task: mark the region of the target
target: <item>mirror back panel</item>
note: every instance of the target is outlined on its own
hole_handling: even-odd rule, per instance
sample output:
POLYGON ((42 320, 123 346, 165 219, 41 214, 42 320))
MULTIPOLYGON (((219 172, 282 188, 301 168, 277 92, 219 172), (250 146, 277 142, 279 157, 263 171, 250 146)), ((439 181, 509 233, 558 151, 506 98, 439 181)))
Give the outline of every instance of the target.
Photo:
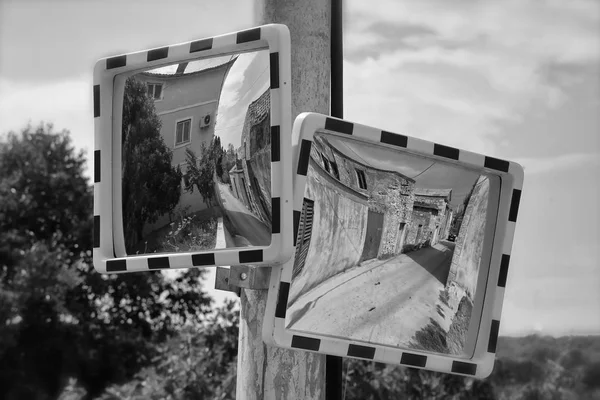
POLYGON ((292 255, 291 180, 291 105, 289 31, 284 25, 266 25, 248 30, 166 47, 103 59, 96 64, 94 94, 96 148, 95 155, 95 221, 94 266, 100 272, 131 272, 157 269, 246 264, 264 265, 289 259, 292 255))
POLYGON ((295 256, 272 276, 267 315, 263 332, 265 341, 278 346, 358 358, 479 377, 487 376, 492 369, 507 262, 510 252, 523 176, 521 167, 517 164, 313 113, 304 113, 297 118, 293 131, 295 176, 294 206, 296 221, 295 256))

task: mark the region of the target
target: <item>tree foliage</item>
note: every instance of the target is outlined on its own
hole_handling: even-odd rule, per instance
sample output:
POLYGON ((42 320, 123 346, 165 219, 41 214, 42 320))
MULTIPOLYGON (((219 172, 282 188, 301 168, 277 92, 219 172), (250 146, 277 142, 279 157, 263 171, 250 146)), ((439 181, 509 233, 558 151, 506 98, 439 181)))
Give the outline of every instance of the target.
MULTIPOLYGON (((232 302, 209 314, 211 301, 201 289, 202 270, 190 269, 172 280, 157 272, 120 275, 100 275, 94 271, 91 263, 92 229, 92 189, 84 175, 85 163, 82 153, 76 154, 65 131, 56 134, 51 125, 27 126, 20 134, 10 133, 0 141, 0 399, 57 399, 65 400, 98 399, 186 399, 191 398, 234 399, 239 315, 232 302)), ((522 338, 511 350, 508 339, 500 338, 498 351, 511 357, 500 357, 490 378, 480 380, 346 358, 344 379, 346 399, 600 399, 600 342, 597 337, 559 339, 533 336, 522 338)))
POLYGON ((215 182, 218 180, 225 183, 229 183, 229 171, 235 164, 236 159, 235 150, 231 142, 226 150, 222 147, 220 137, 215 135, 209 144, 201 143, 199 154, 195 154, 191 149, 186 149, 186 160, 185 191, 192 193, 196 189, 201 194, 203 201, 210 206, 213 203, 215 191, 215 182))
POLYGON ((239 313, 233 301, 228 301, 213 314, 201 326, 188 326, 160 347, 159 354, 152 365, 140 371, 133 380, 123 385, 116 385, 109 388, 100 399, 107 400, 127 398, 131 400, 162 399, 182 400, 187 399, 235 399, 239 313))
POLYGON ((180 200, 182 174, 178 167, 172 167, 172 155, 165 143, 160 133, 162 122, 156 113, 153 100, 147 96, 146 87, 143 82, 138 81, 133 78, 128 78, 125 85, 122 127, 122 152, 123 156, 122 181, 122 194, 123 214, 125 238, 128 249, 132 249, 142 238, 143 229, 145 224, 154 223, 160 216, 172 212, 180 200))
POLYGON ((201 289, 201 270, 189 270, 175 280, 167 280, 160 272, 122 275, 99 275, 92 268, 92 189, 84 175, 85 162, 83 153, 75 154, 67 131, 55 133, 51 125, 40 125, 36 128, 27 127, 19 134, 10 132, 0 144, 0 399, 54 399, 70 377, 77 379, 92 399, 111 383, 127 381, 141 368, 150 362, 160 344, 188 321, 201 321, 211 301, 201 289))
POLYGON ((212 146, 208 146, 202 142, 198 156, 190 148, 186 149, 186 168, 185 191, 193 193, 195 188, 199 193, 206 204, 210 207, 213 202, 215 194, 215 164, 213 156, 212 146))
POLYGON ((491 400, 496 398, 491 383, 463 377, 410 368, 376 363, 353 359, 346 359, 345 385, 346 399, 380 400, 389 399, 405 399, 409 400, 426 399, 436 400, 449 399, 472 399, 491 400))

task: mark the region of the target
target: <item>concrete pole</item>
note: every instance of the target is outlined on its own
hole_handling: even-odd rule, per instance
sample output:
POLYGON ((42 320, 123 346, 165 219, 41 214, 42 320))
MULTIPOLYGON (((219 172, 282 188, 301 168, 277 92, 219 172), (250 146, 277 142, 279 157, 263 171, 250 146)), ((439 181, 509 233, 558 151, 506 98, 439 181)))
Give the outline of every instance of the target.
MULTIPOLYGON (((270 400, 275 399, 290 400, 294 399, 325 400, 325 355, 275 348, 264 345, 261 334, 267 296, 267 291, 242 289, 240 296, 241 305, 236 396, 237 400, 270 400)), ((308 111, 329 114, 330 76, 330 0, 255 0, 255 25, 278 23, 287 25, 291 34, 292 97, 292 122, 299 113, 308 111)))

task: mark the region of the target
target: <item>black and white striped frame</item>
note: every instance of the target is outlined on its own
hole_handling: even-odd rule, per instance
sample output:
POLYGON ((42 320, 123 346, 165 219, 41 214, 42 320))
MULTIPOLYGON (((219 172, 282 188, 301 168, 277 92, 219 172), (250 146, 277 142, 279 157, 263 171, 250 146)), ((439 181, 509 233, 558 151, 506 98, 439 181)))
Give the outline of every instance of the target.
POLYGON ((478 378, 484 378, 490 375, 493 369, 506 281, 523 182, 523 169, 519 164, 407 136, 384 131, 379 129, 313 113, 302 113, 294 122, 292 134, 294 161, 294 230, 296 234, 301 213, 311 146, 314 134, 320 131, 340 136, 351 135, 355 138, 373 143, 380 143, 400 150, 473 168, 499 176, 501 180, 500 198, 490 264, 484 290, 478 289, 477 293, 485 293, 478 331, 473 335, 475 340, 473 356, 469 358, 431 353, 417 350, 376 345, 295 331, 285 327, 285 317, 294 261, 293 257, 280 267, 273 268, 271 278, 263 330, 263 340, 268 344, 280 347, 362 359, 478 378))
POLYGON ((287 26, 278 24, 270 24, 246 30, 179 44, 101 59, 95 64, 93 94, 95 142, 94 161, 94 205, 93 260, 95 269, 101 273, 117 273, 210 266, 249 264, 260 266, 286 261, 293 255, 291 136, 291 70, 290 35, 287 26), (273 219, 271 244, 267 246, 257 246, 245 250, 240 248, 188 253, 164 253, 152 255, 127 256, 125 252, 121 212, 115 211, 120 204, 121 164, 121 150, 120 146, 122 98, 118 98, 119 90, 121 97, 125 78, 138 72, 184 61, 201 59, 257 50, 270 51, 270 66, 271 180, 273 219))

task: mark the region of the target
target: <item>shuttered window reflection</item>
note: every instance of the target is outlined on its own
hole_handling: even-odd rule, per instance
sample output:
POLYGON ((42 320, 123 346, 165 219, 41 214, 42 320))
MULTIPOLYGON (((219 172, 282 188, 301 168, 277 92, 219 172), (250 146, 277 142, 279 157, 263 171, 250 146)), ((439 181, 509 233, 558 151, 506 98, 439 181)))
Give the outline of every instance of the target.
POLYGON ((310 244, 313 223, 314 211, 314 201, 306 199, 304 199, 302 212, 298 227, 298 237, 295 257, 292 278, 293 279, 301 272, 305 264, 310 244))

